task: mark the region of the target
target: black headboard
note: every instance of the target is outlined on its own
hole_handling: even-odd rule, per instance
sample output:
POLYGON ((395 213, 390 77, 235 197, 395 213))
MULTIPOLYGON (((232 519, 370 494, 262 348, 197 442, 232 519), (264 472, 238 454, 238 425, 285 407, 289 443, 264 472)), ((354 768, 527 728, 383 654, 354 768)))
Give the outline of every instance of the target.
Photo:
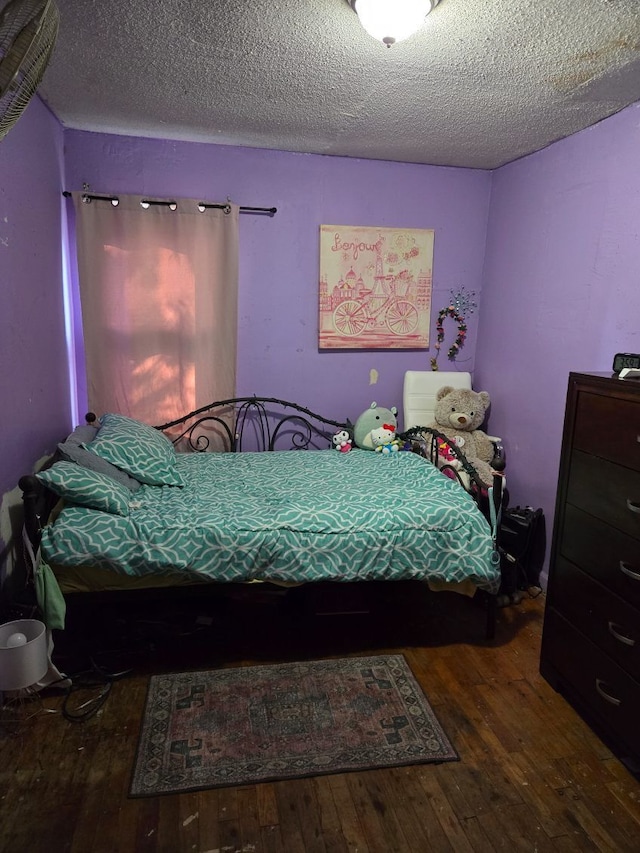
POLYGON ((291 449, 325 449, 331 445, 332 436, 338 431, 345 430, 352 434, 352 425, 349 420, 342 422, 326 418, 296 403, 275 398, 254 396, 233 398, 212 403, 193 411, 182 417, 156 427, 166 433, 179 450, 189 450, 203 452, 214 449, 238 452, 245 450, 264 451, 291 449))

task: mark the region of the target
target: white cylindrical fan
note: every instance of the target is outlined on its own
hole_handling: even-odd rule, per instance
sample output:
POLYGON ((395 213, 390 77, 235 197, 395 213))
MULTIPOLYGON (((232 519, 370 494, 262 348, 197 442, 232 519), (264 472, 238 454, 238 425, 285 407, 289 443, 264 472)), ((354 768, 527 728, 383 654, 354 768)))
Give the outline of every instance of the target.
POLYGON ((41 81, 54 48, 58 32, 59 18, 58 10, 53 0, 10 0, 0 12, 0 141, 8 133, 23 112, 41 81))
POLYGON ((0 691, 13 691, 29 688, 38 683, 46 675, 49 665, 47 648, 46 627, 41 621, 34 619, 22 619, 0 625, 0 691))
POLYGON ((47 673, 49 666, 46 629, 45 624, 36 619, 22 619, 0 625, 0 733, 8 725, 11 732, 12 727, 26 721, 32 715, 27 712, 26 701, 35 695, 34 690, 47 673), (7 702, 5 693, 14 694, 18 692, 7 702))

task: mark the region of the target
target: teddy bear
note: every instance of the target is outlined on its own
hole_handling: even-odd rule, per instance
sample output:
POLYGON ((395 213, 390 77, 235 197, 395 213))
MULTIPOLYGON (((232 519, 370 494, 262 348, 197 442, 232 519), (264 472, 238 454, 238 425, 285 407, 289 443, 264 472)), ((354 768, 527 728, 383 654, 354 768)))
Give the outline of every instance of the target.
POLYGON ((361 449, 375 450, 389 448, 388 453, 395 445, 397 422, 397 407, 390 408, 378 407, 376 402, 373 402, 370 407, 361 414, 355 422, 354 431, 354 444, 361 449))
POLYGON ((489 464, 494 457, 494 445, 485 432, 478 428, 483 422, 490 403, 490 397, 487 391, 478 392, 468 389, 455 389, 450 386, 443 386, 437 391, 434 412, 434 421, 428 426, 445 435, 450 442, 458 447, 476 471, 481 482, 486 486, 491 486, 493 481, 493 470, 489 464))

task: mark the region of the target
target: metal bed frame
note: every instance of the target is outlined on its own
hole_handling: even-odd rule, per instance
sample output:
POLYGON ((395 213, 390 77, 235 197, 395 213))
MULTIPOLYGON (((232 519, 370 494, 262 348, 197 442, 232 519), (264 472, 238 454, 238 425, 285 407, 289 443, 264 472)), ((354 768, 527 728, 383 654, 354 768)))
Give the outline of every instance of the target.
MULTIPOLYGON (((331 448, 334 433, 344 430, 353 436, 353 425, 350 420, 339 421, 326 418, 298 404, 276 398, 251 396, 230 398, 203 406, 182 417, 154 427, 168 435, 176 447, 194 452, 205 452, 218 449, 234 452, 253 450, 270 452, 278 450, 310 450, 331 448)), ((23 494, 24 532, 34 552, 38 549, 42 530, 59 499, 33 475, 25 475, 18 481, 23 494)), ((452 445, 451 449, 472 485, 467 489, 494 531, 495 554, 498 555, 497 535, 502 501, 502 477, 496 475, 493 488, 487 491, 474 469, 459 448, 452 445)), ((444 435, 429 427, 417 426, 397 435, 408 450, 419 454, 435 464, 438 456, 437 441, 447 439, 444 435)), ((489 641, 495 637, 497 596, 480 590, 487 600, 486 637, 489 641)), ((438 466, 466 488, 455 466, 438 466)), ((95 423, 96 415, 90 412, 86 417, 87 423, 95 423)), ((49 464, 53 464, 59 457, 55 453, 49 464)))

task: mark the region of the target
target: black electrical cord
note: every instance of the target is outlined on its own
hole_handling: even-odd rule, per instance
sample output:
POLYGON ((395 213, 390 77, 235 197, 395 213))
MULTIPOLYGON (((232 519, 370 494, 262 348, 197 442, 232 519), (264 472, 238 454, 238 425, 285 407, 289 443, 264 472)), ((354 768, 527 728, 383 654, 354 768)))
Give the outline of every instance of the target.
POLYGON ((113 682, 129 674, 132 670, 125 670, 118 672, 107 672, 90 657, 91 669, 66 677, 62 681, 70 680, 70 685, 66 688, 61 710, 62 717, 71 722, 84 722, 94 716, 105 704, 112 688, 113 682), (80 692, 99 689, 98 693, 75 707, 71 707, 73 697, 80 692))
POLYGON ((541 595, 543 591, 539 585, 530 583, 526 570, 520 560, 506 551, 503 547, 499 546, 498 551, 503 559, 515 566, 516 574, 516 586, 514 591, 520 591, 525 592, 530 599, 534 599, 541 595))

